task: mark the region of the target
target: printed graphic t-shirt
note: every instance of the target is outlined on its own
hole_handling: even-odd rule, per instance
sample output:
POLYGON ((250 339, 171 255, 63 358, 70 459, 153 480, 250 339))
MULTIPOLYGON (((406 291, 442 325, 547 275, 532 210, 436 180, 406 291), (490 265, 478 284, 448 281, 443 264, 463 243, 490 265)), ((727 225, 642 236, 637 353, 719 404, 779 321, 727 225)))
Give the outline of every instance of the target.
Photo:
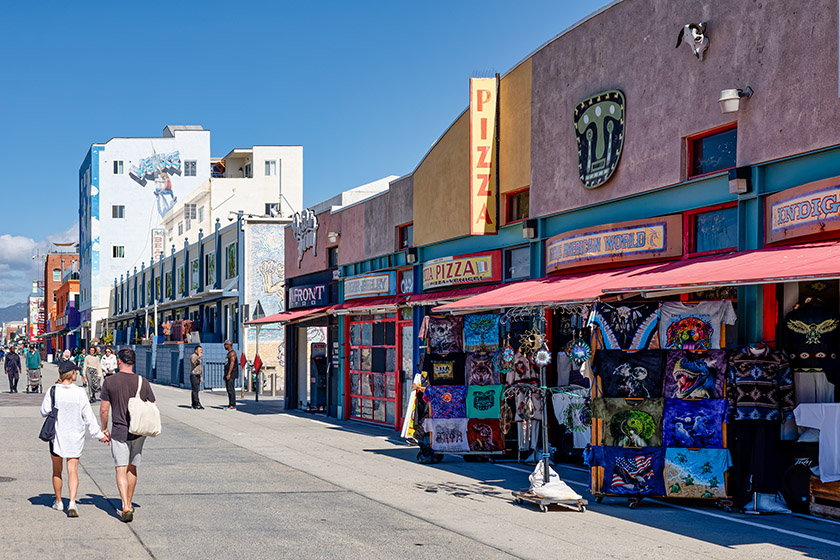
POLYGON ((659 317, 659 303, 652 303, 613 305, 607 303, 597 302, 589 319, 589 324, 597 327, 601 332, 603 340, 603 347, 607 349, 643 349, 648 348, 651 338, 656 332, 656 328, 659 317))
POLYGON ((470 451, 499 451, 504 450, 504 442, 501 431, 499 419, 468 419, 467 437, 470 451))
POLYGON ((598 398, 591 401, 592 416, 604 419, 604 429, 603 444, 607 446, 626 447, 653 447, 662 445, 662 437, 663 399, 626 400, 621 398, 598 398))
POLYGON ((552 392, 552 401, 554 412, 559 424, 564 426, 573 435, 573 448, 582 449, 591 442, 591 411, 589 406, 585 401, 589 389, 571 389, 573 388, 563 388, 563 392, 552 392))
POLYGON ((726 416, 727 403, 725 399, 684 400, 678 399, 666 399, 665 404, 663 422, 663 441, 665 447, 706 448, 723 448, 722 425, 726 416))
POLYGON ((429 405, 429 418, 466 418, 466 401, 467 387, 462 385, 457 386, 428 386, 424 392, 424 399, 429 405))
POLYGON ((820 429, 819 448, 820 480, 825 483, 840 481, 840 403, 800 404, 794 411, 794 415, 797 426, 820 429))
POLYGON ((658 350, 642 350, 634 352, 627 352, 620 350, 602 350, 595 353, 595 373, 601 377, 603 385, 603 393, 605 397, 640 398, 657 398, 662 396, 663 353, 658 350))
POLYGON ((500 326, 498 314, 479 314, 463 316, 463 325, 464 351, 469 352, 482 350, 495 351, 499 346, 500 326))
POLYGON ((469 451, 469 445, 467 432, 468 422, 467 418, 453 419, 430 419, 424 420, 424 428, 427 432, 431 432, 431 446, 433 450, 444 452, 462 452, 469 451))
POLYGON ((427 372, 430 385, 465 385, 464 367, 465 363, 465 357, 464 353, 454 352, 447 354, 426 354, 423 363, 423 371, 427 372))
POLYGON ((665 450, 665 458, 664 479, 667 496, 672 497, 699 498, 722 498, 726 497, 724 473, 732 464, 730 452, 726 449, 701 449, 697 450, 677 448, 670 448, 665 450))
POLYGON ((463 316, 450 316, 448 317, 431 317, 429 323, 428 336, 429 334, 429 343, 431 352, 443 353, 452 352, 461 352, 463 349, 463 316))
POLYGON ((504 385, 493 385, 487 386, 469 385, 467 395, 467 417, 478 419, 499 419, 501 414, 501 396, 504 389, 504 385))
POLYGON ((734 324, 736 320, 736 315, 731 301, 727 300, 719 301, 706 301, 695 304, 685 304, 681 302, 666 302, 661 305, 659 334, 660 338, 660 348, 665 349, 709 350, 714 349, 720 349, 720 332, 722 324, 734 324))
POLYGON ((664 458, 663 448, 657 447, 649 447, 638 449, 626 449, 618 447, 593 447, 592 460, 594 465, 604 467, 604 472, 601 491, 608 494, 627 495, 644 495, 661 496, 665 494, 665 490, 663 482, 664 458))
POLYGON ((666 364, 664 376, 664 397, 685 399, 692 398, 723 398, 727 367, 727 361, 726 350, 713 350, 701 352, 678 350, 671 350, 666 352, 666 364))
POLYGON ((465 371, 468 385, 494 385, 500 383, 500 374, 495 365, 497 360, 495 355, 491 353, 469 353, 466 358, 466 362, 465 371))

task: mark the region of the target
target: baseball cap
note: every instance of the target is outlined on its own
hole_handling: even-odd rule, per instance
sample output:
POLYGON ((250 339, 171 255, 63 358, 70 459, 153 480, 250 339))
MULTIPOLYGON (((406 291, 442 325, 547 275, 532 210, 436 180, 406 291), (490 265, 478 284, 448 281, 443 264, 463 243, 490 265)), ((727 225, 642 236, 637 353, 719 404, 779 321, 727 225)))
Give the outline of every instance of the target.
POLYGON ((59 366, 58 371, 59 369, 59 374, 63 374, 67 373, 71 371, 77 371, 80 369, 73 362, 68 360, 69 361, 62 361, 59 366))

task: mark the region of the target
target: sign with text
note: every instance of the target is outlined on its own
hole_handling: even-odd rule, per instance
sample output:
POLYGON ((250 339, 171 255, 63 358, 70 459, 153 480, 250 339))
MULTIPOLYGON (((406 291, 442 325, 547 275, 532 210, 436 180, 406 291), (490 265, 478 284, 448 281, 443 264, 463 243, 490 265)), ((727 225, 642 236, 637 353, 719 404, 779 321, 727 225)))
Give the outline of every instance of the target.
POLYGON ((423 289, 426 290, 448 286, 490 282, 499 282, 501 278, 501 251, 492 251, 490 252, 439 259, 426 263, 423 268, 423 289))
POLYGON ((833 178, 807 184, 780 192, 767 197, 766 206, 767 242, 772 243, 788 239, 840 229, 840 178, 833 178))
POLYGON ((344 280, 344 300, 358 298, 384 296, 396 294, 396 272, 387 272, 385 273, 380 273, 361 275, 349 277, 344 280))
POLYGON ((678 256, 682 254, 682 216, 667 216, 658 218, 613 224, 577 230, 552 237, 546 243, 546 271, 550 272, 587 264, 633 261, 678 256))
POLYGON ((470 231, 472 235, 497 234, 497 210, 496 187, 491 182, 495 151, 497 102, 498 96, 498 84, 496 78, 470 78, 470 183, 471 195, 470 210, 471 222, 470 231))
POLYGON ((328 304, 328 286, 325 284, 313 284, 311 285, 294 286, 289 288, 289 303, 288 308, 293 309, 318 306, 324 306, 328 304))
POLYGON ((165 229, 161 228, 153 228, 151 231, 152 240, 151 247, 152 251, 151 262, 156 262, 161 260, 161 253, 163 253, 165 249, 165 229))

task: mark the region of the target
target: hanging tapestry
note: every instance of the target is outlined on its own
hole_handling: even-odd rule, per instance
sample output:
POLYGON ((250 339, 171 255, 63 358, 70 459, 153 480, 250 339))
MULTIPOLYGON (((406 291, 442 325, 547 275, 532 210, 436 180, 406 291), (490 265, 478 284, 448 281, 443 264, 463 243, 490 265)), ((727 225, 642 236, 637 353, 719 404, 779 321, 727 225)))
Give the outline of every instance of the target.
POLYGON ((429 324, 429 352, 436 353, 461 352, 463 347, 462 343, 463 337, 463 316, 449 316, 447 317, 431 317, 429 324))
POLYGON ((726 494, 724 473, 732 466, 731 455, 729 449, 694 449, 670 448, 665 450, 664 478, 667 496, 672 497, 699 498, 725 498, 726 494))
POLYGON ((601 377, 604 397, 636 398, 657 398, 662 396, 662 386, 663 354, 660 350, 643 350, 632 352, 628 352, 620 350, 601 350, 596 352, 594 361, 595 373, 601 377))
POLYGON ((470 451, 483 451, 487 452, 504 450, 504 441, 498 419, 468 419, 467 437, 470 451))
POLYGON ((431 386, 427 387, 424 393, 424 400, 429 403, 429 418, 466 418, 466 403, 467 387, 462 385, 455 386, 431 386))
POLYGON ((724 421, 728 402, 724 399, 684 400, 679 399, 666 399, 663 418, 663 438, 665 447, 706 448, 723 448, 722 425, 724 421))
POLYGON ((604 472, 601 491, 607 494, 630 495, 646 495, 661 496, 665 494, 663 479, 664 459, 664 450, 660 447, 647 447, 635 449, 626 449, 619 447, 599 447, 592 447, 592 460, 594 465, 604 467, 604 472))
POLYGON ((468 352, 487 351, 495 351, 499 346, 500 341, 499 336, 500 329, 499 314, 481 314, 479 315, 468 315, 463 317, 464 351, 468 352))
POLYGON ((653 447, 662 445, 662 433, 663 399, 626 400, 622 398, 596 398, 591 401, 592 417, 603 418, 604 426, 603 444, 607 446, 626 447, 653 447))
POLYGON ((666 363, 664 379, 664 397, 671 398, 690 399, 694 398, 713 399, 723 398, 727 364, 726 350, 713 350, 701 352, 678 350, 671 350, 666 352, 666 363))
POLYGON ((655 333, 659 317, 659 303, 651 303, 614 305, 598 301, 595 305, 589 320, 589 325, 593 325, 601 330, 604 348, 609 349, 647 349, 651 339, 655 333))

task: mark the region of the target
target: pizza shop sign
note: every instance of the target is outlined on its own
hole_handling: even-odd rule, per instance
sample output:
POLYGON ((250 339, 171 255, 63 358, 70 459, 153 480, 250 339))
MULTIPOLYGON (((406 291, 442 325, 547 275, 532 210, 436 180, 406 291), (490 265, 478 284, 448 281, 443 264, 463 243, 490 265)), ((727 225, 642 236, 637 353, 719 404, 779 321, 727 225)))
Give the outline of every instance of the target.
POLYGON ((423 289, 426 290, 448 286, 489 282, 497 282, 501 280, 500 251, 492 251, 483 253, 445 258, 427 262, 423 268, 423 289))

